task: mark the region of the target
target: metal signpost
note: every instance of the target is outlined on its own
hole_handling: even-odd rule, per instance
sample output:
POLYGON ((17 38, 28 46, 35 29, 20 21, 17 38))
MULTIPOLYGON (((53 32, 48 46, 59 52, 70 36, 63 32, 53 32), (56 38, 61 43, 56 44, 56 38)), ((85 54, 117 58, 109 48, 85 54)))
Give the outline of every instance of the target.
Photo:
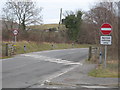
POLYGON ((112 43, 112 36, 110 36, 110 34, 112 30, 112 26, 110 24, 106 23, 102 25, 100 30, 101 32, 104 36, 101 36, 100 39, 100 43, 101 45, 105 45, 105 55, 104 66, 106 69, 106 65, 107 53, 107 45, 111 45, 112 43))
POLYGON ((106 65, 107 53, 107 45, 111 45, 112 43, 112 37, 110 36, 101 36, 100 41, 101 45, 105 45, 105 58, 104 65, 106 69, 106 65))
POLYGON ((14 29, 13 32, 15 40, 15 45, 16 43, 17 37, 16 37, 18 34, 18 30, 16 29, 14 29))

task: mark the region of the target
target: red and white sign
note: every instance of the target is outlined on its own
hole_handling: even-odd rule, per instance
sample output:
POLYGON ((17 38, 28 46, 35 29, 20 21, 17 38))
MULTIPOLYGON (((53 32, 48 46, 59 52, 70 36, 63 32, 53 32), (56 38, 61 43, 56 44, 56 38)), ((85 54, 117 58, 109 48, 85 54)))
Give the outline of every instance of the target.
POLYGON ((100 31, 101 29, 102 34, 105 35, 109 35, 110 34, 112 30, 112 26, 110 24, 106 23, 102 25, 100 31))
POLYGON ((15 29, 14 28, 13 33, 15 36, 18 35, 18 31, 19 30, 15 29))

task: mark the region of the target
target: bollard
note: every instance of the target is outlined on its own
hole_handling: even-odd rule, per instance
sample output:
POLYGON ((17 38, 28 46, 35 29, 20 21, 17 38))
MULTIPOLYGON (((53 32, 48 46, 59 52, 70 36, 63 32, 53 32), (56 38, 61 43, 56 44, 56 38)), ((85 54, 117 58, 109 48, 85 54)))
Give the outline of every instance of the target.
POLYGON ((74 43, 72 43, 72 48, 74 48, 74 43))
POLYGON ((26 50, 26 45, 24 45, 24 52, 26 52, 27 48, 26 50))
POLYGON ((99 59, 99 64, 102 64, 102 52, 100 50, 99 59))
POLYGON ((6 42, 6 51, 5 49, 6 53, 6 56, 8 56, 8 44, 6 42))
POLYGON ((92 56, 92 47, 90 45, 89 50, 89 55, 88 59, 90 62, 90 60, 92 56))
POLYGON ((52 45, 52 51, 54 49, 54 45, 52 43, 51 47, 52 45))

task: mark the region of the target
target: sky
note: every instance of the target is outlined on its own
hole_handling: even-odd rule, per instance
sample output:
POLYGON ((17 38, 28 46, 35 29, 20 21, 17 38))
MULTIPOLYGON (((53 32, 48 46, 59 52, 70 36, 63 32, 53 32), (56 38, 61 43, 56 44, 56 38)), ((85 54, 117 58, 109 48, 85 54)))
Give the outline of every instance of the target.
MULTIPOLYGON (((38 2, 36 3, 38 7, 42 7, 43 8, 41 13, 43 18, 43 22, 44 24, 48 24, 59 23, 60 15, 60 10, 62 7, 63 13, 68 10, 69 12, 69 10, 73 11, 80 10, 87 11, 99 0, 32 0, 38 2)), ((7 0, 1 0, 0 3, 0 12, 2 12, 1 10, 4 6, 4 5, 7 0)), ((64 18, 63 14, 62 17, 63 18, 64 18)))
MULTIPOLYGON (((81 9, 79 10, 84 10, 85 11, 89 10, 89 9, 93 4, 96 0, 36 0, 38 3, 39 1, 38 6, 44 7, 43 8, 42 12, 43 16, 43 23, 59 23, 60 17, 60 10, 62 7, 62 13, 63 13, 68 10, 70 10, 75 11, 81 9)), ((64 18, 63 14, 62 17, 63 18, 64 18)))

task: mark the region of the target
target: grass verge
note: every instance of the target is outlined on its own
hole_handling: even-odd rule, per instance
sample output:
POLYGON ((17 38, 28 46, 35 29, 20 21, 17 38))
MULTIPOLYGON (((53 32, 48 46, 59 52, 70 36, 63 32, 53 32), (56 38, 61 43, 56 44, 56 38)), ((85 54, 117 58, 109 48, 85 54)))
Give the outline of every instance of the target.
POLYGON ((97 77, 110 78, 118 78, 119 77, 120 79, 120 76, 117 76, 120 75, 120 74, 118 74, 118 62, 114 61, 116 62, 112 61, 108 61, 107 64, 107 68, 105 68, 101 65, 97 67, 97 68, 93 70, 88 73, 89 76, 97 77), (113 62, 114 62, 114 63, 113 64, 113 62))
MULTIPOLYGON (((31 42, 23 41, 19 41, 21 42, 17 42, 15 47, 16 47, 15 55, 16 54, 22 54, 27 53, 40 51, 51 50, 62 49, 77 48, 87 48, 91 45, 85 44, 77 44, 71 45, 73 44, 59 43, 48 43, 44 42, 44 43, 31 42), (26 50, 24 50, 24 46, 26 46, 26 50)), ((5 43, 3 47, 3 52, 1 53, 5 54, 5 43)), ((3 58, 6 58, 8 57, 5 57, 3 54, 3 58)), ((4 42, 7 43, 12 43, 10 42, 4 42)))
POLYGON ((87 48, 90 46, 88 45, 83 44, 85 45, 74 44, 76 45, 72 46, 72 44, 60 43, 59 44, 55 43, 43 43, 29 42, 23 41, 21 42, 17 42, 16 47, 16 54, 26 53, 40 51, 50 50, 63 49, 76 48, 87 48), (26 51, 24 51, 24 46, 26 46, 26 51))
POLYGON ((5 57, 0 57, 0 59, 5 59, 13 57, 11 56, 3 56, 5 57))

